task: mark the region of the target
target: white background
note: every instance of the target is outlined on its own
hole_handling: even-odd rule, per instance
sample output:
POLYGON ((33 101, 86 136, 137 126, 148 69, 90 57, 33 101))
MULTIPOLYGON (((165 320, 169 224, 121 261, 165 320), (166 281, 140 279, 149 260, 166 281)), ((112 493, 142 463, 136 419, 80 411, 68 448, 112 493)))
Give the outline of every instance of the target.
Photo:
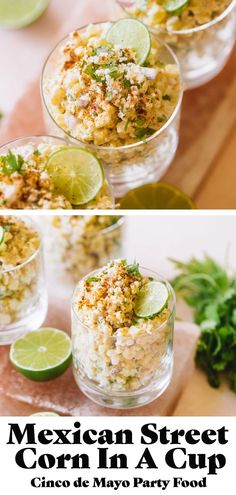
POLYGON ((165 276, 173 275, 173 271, 172 264, 167 260, 170 257, 186 261, 192 256, 201 257, 206 253, 215 258, 222 263, 226 263, 228 258, 230 266, 236 271, 236 218, 232 215, 211 215, 206 213, 194 215, 191 211, 191 215, 167 214, 155 216, 140 216, 130 217, 126 219, 128 226, 127 230, 126 251, 129 257, 136 257, 140 264, 153 269, 165 276))

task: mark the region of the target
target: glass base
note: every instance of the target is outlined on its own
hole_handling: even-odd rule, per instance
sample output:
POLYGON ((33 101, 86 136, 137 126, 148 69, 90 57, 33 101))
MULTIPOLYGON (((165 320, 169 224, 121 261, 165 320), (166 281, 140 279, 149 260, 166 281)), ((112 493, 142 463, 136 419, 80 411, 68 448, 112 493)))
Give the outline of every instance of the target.
POLYGON ((1 328, 0 325, 0 345, 11 345, 14 341, 28 332, 36 329, 40 327, 44 321, 47 313, 48 303, 47 294, 45 290, 40 297, 31 309, 31 311, 25 316, 22 319, 1 328))
POLYGON ((195 70, 191 71, 185 75, 185 79, 184 77, 186 89, 189 90, 195 89, 205 84, 206 84, 216 77, 224 68, 228 61, 231 54, 231 49, 225 58, 222 59, 220 65, 218 62, 217 64, 213 62, 207 66, 204 67, 201 71, 199 70, 195 70))
POLYGON ((150 157, 144 158, 143 162, 135 164, 131 162, 129 164, 126 168, 126 170, 123 169, 120 174, 118 173, 113 173, 110 169, 109 174, 110 181, 112 185, 115 197, 119 199, 131 190, 146 184, 158 181, 165 175, 175 156, 178 145, 178 134, 175 128, 169 130, 165 139, 164 138, 161 146, 157 146, 156 151, 151 153, 150 157))
POLYGON ((148 387, 143 388, 135 391, 123 392, 106 392, 93 385, 89 379, 82 379, 74 372, 75 379, 82 392, 91 400, 100 406, 115 409, 132 409, 146 405, 153 401, 162 395, 167 388, 171 380, 172 372, 172 367, 170 366, 166 372, 161 378, 158 383, 152 384, 148 387))

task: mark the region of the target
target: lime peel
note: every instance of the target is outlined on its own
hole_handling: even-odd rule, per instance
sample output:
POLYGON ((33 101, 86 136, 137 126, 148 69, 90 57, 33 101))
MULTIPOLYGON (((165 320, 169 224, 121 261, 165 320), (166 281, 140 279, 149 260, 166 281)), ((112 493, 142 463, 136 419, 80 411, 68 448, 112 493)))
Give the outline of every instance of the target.
POLYGON ((164 7, 167 12, 173 14, 179 14, 188 6, 189 2, 189 0, 166 0, 165 4, 164 2, 164 7))
POLYGON ((165 284, 161 282, 155 281, 151 281, 144 285, 141 289, 135 303, 135 315, 141 318, 146 318, 151 317, 160 313, 166 307, 169 297, 169 293, 167 288, 165 284))
POLYGON ((146 26, 140 21, 136 19, 130 18, 125 18, 114 22, 106 34, 106 40, 113 45, 116 45, 122 48, 130 48, 135 50, 138 60, 139 64, 143 64, 146 60, 150 52, 151 48, 151 39, 150 34, 146 26))

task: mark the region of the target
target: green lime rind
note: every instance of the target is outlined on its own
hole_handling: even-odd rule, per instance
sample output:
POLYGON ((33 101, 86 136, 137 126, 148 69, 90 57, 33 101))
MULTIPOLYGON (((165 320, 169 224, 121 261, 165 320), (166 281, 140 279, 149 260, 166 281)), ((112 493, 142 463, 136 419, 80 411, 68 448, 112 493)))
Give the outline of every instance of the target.
POLYGON ((164 3, 164 7, 167 12, 173 14, 179 14, 188 6, 189 2, 189 0, 168 0, 164 3))
POLYGON ((12 344, 10 351, 10 360, 16 369, 25 376, 30 379, 36 381, 47 381, 55 378, 63 374, 71 363, 72 355, 71 339, 65 332, 52 328, 41 328, 41 329, 33 331, 18 339, 12 344))
POLYGON ((124 18, 126 19, 121 19, 111 25, 111 26, 106 34, 106 40, 113 45, 116 45, 122 48, 131 48, 135 51, 138 58, 138 63, 143 64, 147 59, 151 49, 151 37, 149 32, 146 26, 140 21, 136 19, 128 18, 124 18))
POLYGON ((64 147, 50 155, 50 156, 45 167, 52 178, 55 188, 58 193, 63 194, 70 203, 77 206, 86 204, 95 199, 104 183, 104 172, 101 164, 97 158, 91 153, 84 149, 76 147, 64 147))
POLYGON ((135 303, 135 315, 141 318, 146 318, 151 317, 160 313, 166 307, 169 297, 169 293, 167 288, 165 284, 157 281, 149 282, 143 286, 139 293, 135 303))
POLYGON ((41 16, 48 5, 49 0, 2 0, 0 3, 0 25, 4 28, 15 29, 19 29, 24 27, 34 22, 41 16))

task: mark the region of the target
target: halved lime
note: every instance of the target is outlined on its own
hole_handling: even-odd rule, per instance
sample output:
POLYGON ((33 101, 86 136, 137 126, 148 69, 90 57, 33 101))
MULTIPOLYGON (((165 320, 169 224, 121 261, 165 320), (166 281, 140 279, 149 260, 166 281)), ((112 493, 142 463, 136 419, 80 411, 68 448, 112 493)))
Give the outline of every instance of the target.
POLYGON ((24 375, 34 381, 46 381, 55 378, 63 373, 68 367, 71 361, 71 341, 69 336, 63 331, 52 328, 41 328, 41 329, 30 332, 23 337, 15 341, 12 345, 10 351, 10 359, 15 368, 24 375))
POLYGON ((29 415, 32 416, 43 416, 41 417, 48 416, 55 416, 53 417, 58 416, 56 417, 60 416, 56 413, 48 411, 44 411, 46 412, 40 412, 29 415))
POLYGON ((75 147, 65 147, 57 151, 50 156, 46 165, 46 167, 53 180, 57 192, 64 195, 71 204, 76 205, 82 205, 87 203, 95 198, 102 186, 104 181, 104 174, 101 164, 95 156, 89 152, 83 149, 75 147))
POLYGON ((119 201, 120 209, 194 209, 196 208, 191 198, 187 196, 184 192, 169 184, 160 182, 155 183, 145 184, 144 185, 130 191, 122 198, 119 201))
POLYGON ((16 29, 21 28, 30 24, 40 17, 48 5, 49 0, 0 0, 0 26, 8 28, 16 29))
POLYGON ((156 281, 152 281, 144 285, 140 291, 135 303, 135 312, 136 316, 144 318, 159 314, 163 310, 167 303, 169 296, 167 288, 163 283, 156 281))
POLYGON ((170 13, 174 14, 179 13, 189 4, 189 0, 168 0, 164 3, 164 7, 167 12, 170 13))
POLYGON ((151 48, 151 39, 150 34, 146 26, 140 21, 135 19, 129 18, 123 18, 112 24, 106 35, 107 41, 122 48, 130 48, 134 49, 138 57, 138 63, 140 64, 144 63, 148 56, 151 48))

